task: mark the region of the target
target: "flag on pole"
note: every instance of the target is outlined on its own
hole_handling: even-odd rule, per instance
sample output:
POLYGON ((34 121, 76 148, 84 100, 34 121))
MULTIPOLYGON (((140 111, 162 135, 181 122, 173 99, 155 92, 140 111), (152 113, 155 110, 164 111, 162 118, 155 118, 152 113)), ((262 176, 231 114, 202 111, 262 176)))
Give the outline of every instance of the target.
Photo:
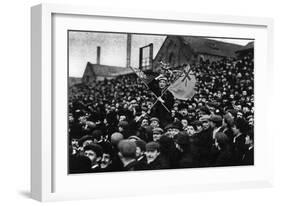
POLYGON ((190 67, 189 70, 184 72, 179 78, 168 87, 168 90, 173 94, 174 98, 182 100, 187 100, 193 97, 195 93, 196 79, 194 74, 189 74, 190 72, 190 67))

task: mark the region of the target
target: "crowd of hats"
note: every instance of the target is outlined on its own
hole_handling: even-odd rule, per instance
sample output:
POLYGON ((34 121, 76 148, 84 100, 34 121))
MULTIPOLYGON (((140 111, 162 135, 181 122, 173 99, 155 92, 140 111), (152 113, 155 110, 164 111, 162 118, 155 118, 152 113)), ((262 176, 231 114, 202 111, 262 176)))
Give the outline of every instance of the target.
POLYGON ((149 115, 149 111, 156 99, 152 93, 135 74, 120 76, 113 79, 93 82, 91 85, 79 84, 69 88, 69 155, 76 172, 82 172, 79 168, 83 161, 83 154, 85 148, 95 151, 98 157, 105 153, 110 154, 112 160, 116 166, 108 171, 119 171, 121 167, 117 165, 119 152, 126 156, 137 158, 134 154, 138 148, 143 152, 158 149, 162 157, 160 169, 190 167, 219 166, 238 165, 245 164, 245 155, 249 148, 253 148, 254 104, 254 67, 253 56, 251 54, 238 59, 228 58, 212 62, 200 60, 197 64, 190 65, 193 72, 196 76, 196 93, 192 99, 185 101, 176 99, 171 112, 171 120, 170 124, 163 125, 161 119, 154 116, 149 115), (229 162, 218 163, 219 153, 227 147, 229 162), (237 149, 237 139, 234 132, 238 129, 243 136, 242 144, 237 149), (192 127, 195 131, 189 133, 188 127, 192 127), (246 143, 249 137, 251 144, 246 143), (236 157, 239 149, 240 157, 236 157), (221 128, 219 132, 215 129, 221 128), (123 139, 127 141, 122 143, 123 139), (182 155, 188 153, 189 155, 182 155))

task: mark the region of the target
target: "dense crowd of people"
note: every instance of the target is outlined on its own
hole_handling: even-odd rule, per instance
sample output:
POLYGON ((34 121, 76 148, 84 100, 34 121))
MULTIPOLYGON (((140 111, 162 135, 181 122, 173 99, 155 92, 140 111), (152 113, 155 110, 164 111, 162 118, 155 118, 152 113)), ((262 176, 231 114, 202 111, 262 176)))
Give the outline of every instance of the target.
POLYGON ((69 173, 105 172, 187 168, 223 166, 254 165, 254 67, 253 56, 250 54, 239 59, 227 58, 213 62, 200 60, 197 64, 191 66, 192 70, 196 77, 196 93, 190 100, 175 100, 165 89, 165 78, 157 79, 159 86, 158 94, 134 74, 130 74, 94 82, 90 85, 80 84, 73 86, 69 89, 69 173))

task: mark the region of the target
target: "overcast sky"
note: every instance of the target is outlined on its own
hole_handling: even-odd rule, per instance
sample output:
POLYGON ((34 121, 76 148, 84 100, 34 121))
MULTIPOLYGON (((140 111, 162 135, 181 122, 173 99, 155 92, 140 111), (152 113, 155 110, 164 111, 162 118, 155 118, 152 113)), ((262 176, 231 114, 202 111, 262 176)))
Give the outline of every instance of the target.
MULTIPOLYGON (((101 52, 100 63, 105 65, 120 66, 124 67, 126 64, 126 52, 127 34, 110 33, 92 32, 73 32, 73 31, 69 33, 69 75, 72 77, 82 77, 84 70, 86 66, 87 62, 96 63, 97 46, 101 46, 101 52)), ((167 36, 151 35, 140 35, 132 34, 131 61, 131 66, 137 67, 139 63, 139 48, 147 45, 153 42, 153 56, 154 58, 160 48, 166 37, 167 36)), ((246 45, 250 40, 221 39, 215 38, 218 40, 225 41, 242 45, 246 45)))

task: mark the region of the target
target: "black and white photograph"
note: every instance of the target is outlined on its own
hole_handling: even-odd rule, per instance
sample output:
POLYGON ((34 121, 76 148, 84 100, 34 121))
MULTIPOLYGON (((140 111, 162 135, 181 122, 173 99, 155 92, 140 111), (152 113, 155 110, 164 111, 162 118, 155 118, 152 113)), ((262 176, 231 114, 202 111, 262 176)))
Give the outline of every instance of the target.
POLYGON ((165 35, 92 31, 68 30, 68 103, 68 174, 138 171, 236 166, 254 165, 254 50, 255 40, 246 38, 202 36, 165 35))

